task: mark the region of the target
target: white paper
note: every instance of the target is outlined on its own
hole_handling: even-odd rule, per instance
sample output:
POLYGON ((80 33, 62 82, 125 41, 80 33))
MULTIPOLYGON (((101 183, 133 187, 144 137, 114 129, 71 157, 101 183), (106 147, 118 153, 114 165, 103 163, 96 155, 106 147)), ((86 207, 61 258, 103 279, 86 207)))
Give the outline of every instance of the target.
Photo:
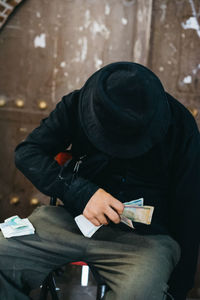
POLYGON ((75 216, 75 221, 80 230, 84 236, 89 238, 103 225, 97 226, 96 226, 88 220, 85 216, 81 214, 82 215, 80 215, 76 217, 75 216))

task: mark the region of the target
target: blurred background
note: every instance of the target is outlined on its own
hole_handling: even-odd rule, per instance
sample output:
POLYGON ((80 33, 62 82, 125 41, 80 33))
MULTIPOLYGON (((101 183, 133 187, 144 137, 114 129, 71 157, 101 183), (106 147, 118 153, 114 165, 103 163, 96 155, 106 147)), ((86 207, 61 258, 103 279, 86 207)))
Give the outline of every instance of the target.
MULTIPOLYGON (((145 65, 154 71, 161 80, 165 89, 186 106, 192 112, 200 127, 200 121, 198 117, 200 110, 200 0, 56 0, 52 1, 44 0, 0 0, 0 139, 1 143, 0 154, 0 222, 10 216, 17 214, 21 217, 27 217, 36 206, 49 203, 49 198, 38 191, 16 168, 14 164, 14 147, 26 137, 31 130, 37 126, 42 118, 46 117, 63 95, 81 87, 92 73, 108 63, 116 61, 134 61, 145 65)), ((200 265, 196 277, 196 285, 189 295, 194 298, 200 299, 200 265)))

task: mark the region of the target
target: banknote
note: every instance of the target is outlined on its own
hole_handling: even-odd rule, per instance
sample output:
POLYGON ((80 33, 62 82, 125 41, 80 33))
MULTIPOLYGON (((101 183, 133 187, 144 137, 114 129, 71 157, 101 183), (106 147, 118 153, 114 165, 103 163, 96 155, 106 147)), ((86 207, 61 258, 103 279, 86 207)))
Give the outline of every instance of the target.
POLYGON ((119 217, 121 218, 121 222, 125 224, 131 228, 134 229, 136 228, 134 227, 132 221, 126 217, 122 215, 119 217))
POLYGON ((143 206, 144 204, 144 198, 140 198, 138 199, 132 200, 128 202, 125 202, 122 204, 127 205, 132 205, 143 206))
POLYGON ((21 219, 20 217, 16 215, 17 216, 13 216, 5 220, 4 223, 0 223, 0 228, 4 237, 8 238, 17 236, 21 236, 25 235, 34 234, 35 230, 35 229, 31 223, 28 219, 28 218, 21 219))
POLYGON ((131 204, 132 205, 125 205, 124 208, 122 215, 122 216, 127 218, 135 222, 138 222, 146 224, 151 224, 152 217, 154 209, 154 207, 152 206, 139 206, 131 204))
MULTIPOLYGON (((144 199, 143 198, 139 198, 139 199, 132 200, 128 202, 122 203, 125 205, 130 205, 134 204, 132 205, 142 206, 144 202, 144 199)), ((125 224, 130 227, 130 228, 135 229, 131 220, 123 215, 121 215, 120 218, 121 218, 121 222, 125 224)))

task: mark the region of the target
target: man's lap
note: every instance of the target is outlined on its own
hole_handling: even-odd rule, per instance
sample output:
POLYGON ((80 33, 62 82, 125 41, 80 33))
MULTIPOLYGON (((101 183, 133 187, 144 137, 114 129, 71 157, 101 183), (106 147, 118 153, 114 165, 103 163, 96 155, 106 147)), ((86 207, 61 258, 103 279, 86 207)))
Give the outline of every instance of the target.
POLYGON ((111 295, 108 299, 162 299, 163 292, 167 290, 167 283, 172 271, 179 259, 180 253, 180 249, 177 243, 170 237, 166 235, 142 235, 138 234, 133 231, 126 231, 124 225, 118 224, 120 225, 103 228, 96 233, 89 246, 88 252, 89 262, 94 264, 99 270, 100 275, 104 277, 112 290, 115 290, 115 294, 111 295), (106 241, 102 239, 104 235, 106 241))
MULTIPOLYGON (((84 260, 89 263, 93 264, 99 269, 99 273, 104 277, 107 283, 112 289, 116 289, 120 294, 120 286, 126 285, 126 289, 130 289, 135 286, 135 289, 141 289, 145 285, 151 287, 155 284, 166 285, 170 274, 178 261, 180 253, 178 244, 170 237, 166 235, 141 235, 130 230, 126 230, 126 225, 117 225, 113 224, 106 226, 102 226, 91 239, 82 236, 73 219, 63 207, 43 206, 36 209, 29 217, 36 230, 34 235, 5 239, 0 235, 0 243, 1 269, 11 271, 13 267, 19 271, 25 269, 46 274, 53 269, 58 267, 71 261, 80 260, 84 260)), ((31 288, 35 287, 30 284, 31 288)))

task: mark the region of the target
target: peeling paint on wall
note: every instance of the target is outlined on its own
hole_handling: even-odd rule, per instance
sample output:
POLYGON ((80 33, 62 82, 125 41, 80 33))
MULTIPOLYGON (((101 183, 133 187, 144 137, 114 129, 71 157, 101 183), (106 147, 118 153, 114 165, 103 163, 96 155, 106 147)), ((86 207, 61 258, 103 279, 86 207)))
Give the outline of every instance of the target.
MULTIPOLYGON (((79 31, 83 31, 84 27, 86 29, 90 28, 89 29, 92 34, 92 38, 95 39, 96 35, 99 34, 106 39, 108 39, 110 35, 110 31, 109 30, 106 26, 101 20, 100 17, 98 21, 96 20, 92 20, 90 11, 88 8, 85 12, 84 19, 84 24, 83 26, 79 26, 79 31)), ((110 12, 110 6, 107 4, 105 7, 105 14, 107 14, 107 16, 110 12)))
POLYGON ((107 3, 105 6, 105 15, 109 15, 110 13, 110 7, 107 3))
POLYGON ((167 6, 166 4, 161 4, 160 7, 162 11, 162 13, 160 19, 161 22, 164 22, 166 16, 166 12, 167 6))
POLYGON ((183 79, 183 83, 188 84, 192 83, 192 77, 193 76, 189 75, 187 76, 183 79))
POLYGON ((200 71, 200 64, 198 64, 197 67, 192 70, 192 73, 195 75, 198 71, 199 69, 200 71))
POLYGON ((85 61, 85 60, 87 56, 87 47, 88 49, 87 44, 87 38, 88 37, 84 36, 78 40, 78 44, 81 45, 82 49, 81 47, 80 58, 80 60, 81 62, 85 61))
POLYGON ((64 61, 60 63, 60 65, 63 69, 66 65, 66 62, 64 61))
POLYGON ((128 21, 126 18, 122 18, 121 21, 123 25, 127 25, 128 21))
POLYGON ((200 26, 198 20, 198 15, 195 7, 194 2, 193 0, 189 0, 190 5, 191 7, 192 13, 192 17, 188 18, 185 23, 183 22, 181 23, 182 27, 186 30, 187 29, 192 29, 196 31, 199 38, 200 36, 200 26))
POLYGON ((98 23, 97 21, 94 21, 91 26, 90 29, 90 30, 92 34, 93 40, 96 36, 98 32, 99 33, 106 39, 108 39, 110 35, 110 31, 109 30, 106 26, 106 25, 102 23, 98 23))
POLYGON ((198 23, 197 18, 193 17, 191 17, 185 22, 186 23, 182 22, 182 27, 185 29, 192 29, 196 30, 199 37, 200 37, 200 27, 198 23))
POLYGON ((76 50, 75 52, 75 56, 76 57, 72 58, 71 62, 76 62, 76 63, 80 62, 84 62, 87 56, 88 47, 87 45, 88 41, 87 43, 87 38, 88 37, 84 36, 80 38, 79 38, 77 42, 81 47, 81 49, 80 50, 76 50))
POLYGON ((184 79, 180 81, 180 84, 181 86, 185 84, 191 84, 193 80, 193 78, 197 73, 199 69, 200 71, 200 64, 198 64, 197 67, 192 70, 191 74, 188 75, 183 78, 184 79))
POLYGON ((98 71, 100 69, 103 63, 104 62, 95 55, 94 58, 95 63, 95 67, 98 71))
POLYGON ((90 10, 86 10, 85 15, 84 27, 87 28, 88 28, 91 23, 90 16, 90 10))
POLYGON ((35 37, 34 42, 34 46, 35 48, 39 47, 44 48, 46 47, 46 35, 47 34, 44 33, 40 34, 41 35, 35 37))
POLYGON ((162 66, 160 66, 159 69, 160 72, 163 72, 164 71, 164 67, 162 66))

